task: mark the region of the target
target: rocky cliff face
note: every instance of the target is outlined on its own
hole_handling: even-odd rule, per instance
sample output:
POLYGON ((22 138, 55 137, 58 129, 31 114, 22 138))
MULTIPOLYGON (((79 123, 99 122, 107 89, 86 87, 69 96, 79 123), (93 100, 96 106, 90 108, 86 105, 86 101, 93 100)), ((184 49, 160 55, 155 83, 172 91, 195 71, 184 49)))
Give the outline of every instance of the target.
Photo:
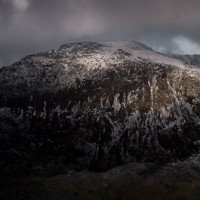
POLYGON ((196 68, 190 68, 180 60, 162 55, 142 44, 135 42, 117 42, 113 43, 77 43, 62 45, 60 49, 28 56, 10 66, 0 69, 0 117, 2 165, 8 168, 14 164, 20 169, 32 169, 36 166, 56 166, 56 170, 60 170, 59 166, 66 165, 76 168, 87 168, 103 170, 129 162, 169 162, 183 159, 199 151, 200 129, 200 71, 196 68))

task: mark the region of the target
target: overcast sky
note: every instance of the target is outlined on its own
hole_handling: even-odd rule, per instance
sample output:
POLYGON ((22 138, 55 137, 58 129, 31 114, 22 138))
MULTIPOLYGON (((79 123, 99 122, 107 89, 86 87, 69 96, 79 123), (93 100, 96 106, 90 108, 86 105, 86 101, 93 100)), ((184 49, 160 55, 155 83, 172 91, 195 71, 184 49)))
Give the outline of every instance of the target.
POLYGON ((46 50, 58 48, 62 44, 70 42, 85 41, 104 41, 127 40, 134 40, 143 42, 158 50, 179 53, 200 54, 200 0, 0 0, 0 66, 7 65, 29 54, 46 50))

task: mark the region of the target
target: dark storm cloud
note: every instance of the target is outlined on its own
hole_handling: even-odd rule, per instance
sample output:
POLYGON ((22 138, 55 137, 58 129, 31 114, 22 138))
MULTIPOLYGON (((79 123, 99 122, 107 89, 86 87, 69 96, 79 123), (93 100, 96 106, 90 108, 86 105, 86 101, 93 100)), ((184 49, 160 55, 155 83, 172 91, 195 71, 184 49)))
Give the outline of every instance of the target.
POLYGON ((193 45, 200 43, 200 21, 199 23, 200 15, 200 0, 108 0, 0 0, 0 65, 10 64, 15 60, 30 53, 56 48, 61 44, 74 41, 86 41, 125 40, 138 40, 146 43, 157 49, 164 51, 173 51, 178 52, 183 51, 191 53, 198 52, 198 45, 193 45), (179 42, 183 40, 183 45, 179 42))

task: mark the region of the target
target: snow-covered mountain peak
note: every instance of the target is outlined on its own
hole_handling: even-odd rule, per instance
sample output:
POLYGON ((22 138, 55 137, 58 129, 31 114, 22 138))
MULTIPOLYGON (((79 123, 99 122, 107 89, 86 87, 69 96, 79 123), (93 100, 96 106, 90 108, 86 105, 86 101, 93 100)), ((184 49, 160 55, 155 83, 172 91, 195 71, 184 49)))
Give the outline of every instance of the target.
POLYGON ((151 48, 146 45, 139 42, 133 41, 117 41, 113 42, 105 42, 100 44, 104 44, 105 46, 109 46, 113 48, 122 49, 126 50, 125 49, 132 51, 130 50, 152 50, 151 48))
POLYGON ((124 42, 108 42, 100 43, 94 42, 72 43, 63 45, 57 50, 53 50, 46 52, 28 56, 10 66, 1 69, 2 73, 0 73, 0 80, 14 84, 23 84, 26 79, 27 84, 34 90, 41 88, 48 88, 48 90, 55 90, 66 87, 71 87, 76 85, 76 81, 77 79, 81 81, 87 79, 96 78, 94 79, 99 80, 104 76, 102 71, 113 70, 119 66, 125 65, 125 63, 130 63, 127 65, 137 65, 143 67, 147 65, 166 65, 183 70, 185 67, 183 61, 163 55, 155 51, 143 44, 136 42, 124 42), (35 84, 40 86, 35 88, 35 84))
POLYGON ((200 133, 200 72, 197 68, 190 69, 180 60, 163 55, 139 43, 133 42, 90 43, 86 42, 62 45, 59 49, 28 56, 10 66, 0 69, 0 130, 11 135, 13 130, 19 130, 15 134, 22 133, 22 137, 30 134, 30 140, 34 147, 31 155, 37 156, 41 154, 41 160, 45 158, 47 152, 52 152, 53 156, 62 155, 66 161, 74 162, 86 167, 105 169, 124 163, 141 160, 166 162, 184 158, 199 150, 200 133))
MULTIPOLYGON (((109 60, 110 63, 114 64, 121 62, 125 60, 129 60, 133 62, 138 62, 143 61, 171 65, 175 66, 179 68, 185 68, 183 61, 163 55, 153 50, 149 47, 141 43, 133 41, 117 41, 113 42, 104 42, 100 43, 94 42, 72 43, 63 45, 59 48, 58 52, 65 52, 66 55, 71 55, 69 54, 77 55, 78 64, 82 63, 83 64, 87 63, 89 68, 95 68, 100 65, 93 64, 95 60, 100 63, 104 63, 105 61, 109 60)), ((102 64, 101 67, 108 67, 108 65, 102 64)))

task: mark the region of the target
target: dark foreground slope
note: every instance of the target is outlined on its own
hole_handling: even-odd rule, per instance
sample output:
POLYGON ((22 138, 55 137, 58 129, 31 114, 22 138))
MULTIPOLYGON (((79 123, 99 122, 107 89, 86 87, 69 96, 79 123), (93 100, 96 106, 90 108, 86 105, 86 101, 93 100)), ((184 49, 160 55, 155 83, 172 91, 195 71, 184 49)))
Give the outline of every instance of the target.
POLYGON ((162 166, 150 163, 146 164, 142 163, 127 164, 122 166, 117 167, 102 173, 97 173, 89 171, 80 171, 68 170, 65 174, 48 177, 32 177, 22 180, 18 180, 14 186, 10 187, 1 187, 0 192, 0 196, 1 200, 78 200, 199 200, 200 194, 200 167, 199 163, 200 159, 198 155, 194 158, 190 158, 185 161, 162 166))
POLYGON ((115 43, 79 43, 63 45, 59 49, 26 57, 10 66, 0 69, 0 128, 1 168, 4 174, 19 174, 42 173, 49 174, 61 172, 67 168, 78 169, 105 170, 119 165, 132 162, 149 162, 166 163, 184 159, 193 154, 198 152, 200 136, 200 70, 186 67, 182 61, 164 56, 139 43, 133 42, 117 42, 115 43))

